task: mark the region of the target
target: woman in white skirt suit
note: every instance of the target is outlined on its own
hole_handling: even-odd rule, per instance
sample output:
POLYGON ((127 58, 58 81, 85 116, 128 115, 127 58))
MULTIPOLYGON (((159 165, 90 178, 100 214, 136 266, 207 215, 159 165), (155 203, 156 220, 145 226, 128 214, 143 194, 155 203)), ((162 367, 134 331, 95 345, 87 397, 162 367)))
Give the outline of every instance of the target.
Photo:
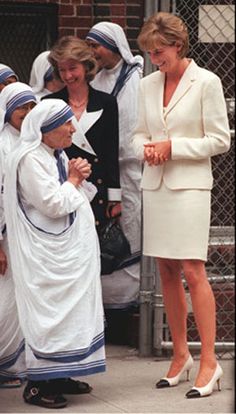
POLYGON ((156 387, 161 388, 177 385, 182 374, 186 371, 187 377, 193 363, 187 344, 187 307, 184 289, 181 278, 182 271, 189 287, 194 314, 202 345, 199 370, 193 388, 187 392, 186 397, 192 398, 210 395, 216 382, 218 386, 223 372, 216 360, 214 349, 216 327, 215 304, 214 296, 206 275, 205 262, 207 258, 208 240, 210 224, 210 202, 213 180, 211 168, 211 157, 228 151, 230 144, 230 136, 225 102, 220 79, 213 73, 200 67, 191 59, 187 58, 188 46, 188 30, 180 18, 172 14, 160 12, 149 18, 144 25, 138 38, 139 48, 149 53, 152 64, 157 65, 159 70, 142 79, 140 88, 138 124, 133 137, 133 144, 137 157, 145 162, 141 185, 143 193, 144 227, 143 254, 156 257, 161 277, 163 297, 173 343, 173 359, 166 377, 157 382, 156 387))

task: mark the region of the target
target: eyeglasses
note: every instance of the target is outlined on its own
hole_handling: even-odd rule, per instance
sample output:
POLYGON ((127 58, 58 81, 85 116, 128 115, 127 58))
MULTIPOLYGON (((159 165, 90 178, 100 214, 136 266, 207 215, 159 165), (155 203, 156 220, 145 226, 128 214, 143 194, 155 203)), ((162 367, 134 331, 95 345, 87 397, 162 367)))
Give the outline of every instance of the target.
POLYGON ((34 102, 29 102, 31 103, 27 103, 16 108, 15 111, 20 112, 22 113, 27 112, 34 108, 34 106, 37 104, 34 102))

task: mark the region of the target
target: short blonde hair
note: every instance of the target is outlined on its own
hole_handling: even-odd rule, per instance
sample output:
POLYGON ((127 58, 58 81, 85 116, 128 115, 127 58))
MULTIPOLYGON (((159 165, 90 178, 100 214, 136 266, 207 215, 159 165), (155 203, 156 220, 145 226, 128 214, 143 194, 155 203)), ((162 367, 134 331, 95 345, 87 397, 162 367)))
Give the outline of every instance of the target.
POLYGON ((145 51, 149 51, 154 49, 160 45, 167 46, 176 45, 180 45, 181 48, 178 54, 179 58, 183 58, 187 55, 189 48, 189 41, 188 30, 184 22, 178 17, 170 13, 162 12, 158 12, 149 18, 144 24, 138 37, 137 41, 139 46, 141 50, 145 51))
POLYGON ((73 59, 79 63, 83 64, 85 68, 85 77, 87 82, 92 81, 97 73, 98 67, 97 63, 90 48, 85 41, 74 36, 63 36, 58 40, 52 48, 49 54, 48 59, 54 69, 55 74, 60 80, 60 75, 58 69, 58 63, 66 60, 73 59))

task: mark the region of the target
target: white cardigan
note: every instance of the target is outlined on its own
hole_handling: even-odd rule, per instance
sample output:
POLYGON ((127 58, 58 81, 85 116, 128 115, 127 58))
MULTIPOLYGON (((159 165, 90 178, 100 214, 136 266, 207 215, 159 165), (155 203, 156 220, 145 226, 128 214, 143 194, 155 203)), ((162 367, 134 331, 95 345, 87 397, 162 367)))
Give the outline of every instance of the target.
POLYGON ((144 144, 146 143, 171 139, 171 159, 161 165, 155 166, 150 166, 145 162, 141 185, 142 189, 151 190, 157 189, 163 179, 167 187, 171 189, 212 189, 213 179, 211 168, 211 157, 228 151, 230 146, 230 134, 226 106, 220 79, 213 73, 200 67, 192 60, 183 75, 164 113, 163 102, 165 74, 158 71, 151 74, 141 80, 139 100, 139 109, 138 122, 132 139, 135 152, 139 159, 143 160, 144 144))

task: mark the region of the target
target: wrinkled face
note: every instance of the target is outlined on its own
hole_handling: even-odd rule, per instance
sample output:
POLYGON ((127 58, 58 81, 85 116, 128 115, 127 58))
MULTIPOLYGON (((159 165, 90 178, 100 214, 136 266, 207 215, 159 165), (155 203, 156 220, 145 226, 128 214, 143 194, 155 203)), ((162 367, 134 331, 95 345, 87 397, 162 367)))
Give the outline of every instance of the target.
POLYGON ((58 63, 58 71, 61 79, 67 87, 79 86, 81 84, 85 82, 86 82, 85 77, 86 72, 85 67, 83 64, 73 59, 67 59, 69 60, 62 61, 58 63))
POLYGON ((87 43, 91 48, 93 50, 94 56, 97 61, 99 68, 100 69, 104 68, 106 69, 110 69, 114 67, 116 63, 117 56, 118 55, 107 48, 98 43, 88 39, 87 43))
POLYGON ((42 142, 43 142, 50 147, 55 149, 60 148, 66 148, 71 146, 72 142, 72 136, 76 129, 75 128, 72 122, 72 120, 68 121, 62 125, 44 134, 43 135, 42 142))
POLYGON ((170 46, 166 46, 160 45, 161 46, 157 46, 157 48, 153 50, 149 50, 147 53, 149 54, 150 58, 152 64, 158 67, 161 72, 170 72, 174 71, 179 61, 178 52, 180 48, 179 46, 174 45, 170 46))
POLYGON ((21 126, 24 119, 28 112, 30 112, 36 104, 35 102, 29 102, 16 108, 11 115, 9 122, 13 127, 19 131, 21 130, 21 126))
POLYGON ((4 87, 12 83, 17 82, 17 80, 15 76, 11 76, 7 78, 4 82, 0 83, 0 93, 4 88, 4 87))

